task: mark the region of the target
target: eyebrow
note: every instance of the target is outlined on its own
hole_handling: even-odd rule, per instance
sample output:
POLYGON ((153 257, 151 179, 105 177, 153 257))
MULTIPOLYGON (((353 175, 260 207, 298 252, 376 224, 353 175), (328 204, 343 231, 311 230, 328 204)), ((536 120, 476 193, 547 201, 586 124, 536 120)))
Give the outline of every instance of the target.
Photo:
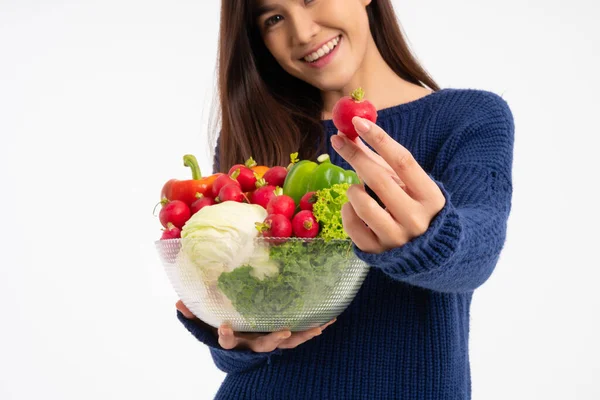
POLYGON ((256 8, 254 15, 256 19, 257 18, 258 18, 265 14, 275 10, 275 7, 271 5, 262 5, 256 8))

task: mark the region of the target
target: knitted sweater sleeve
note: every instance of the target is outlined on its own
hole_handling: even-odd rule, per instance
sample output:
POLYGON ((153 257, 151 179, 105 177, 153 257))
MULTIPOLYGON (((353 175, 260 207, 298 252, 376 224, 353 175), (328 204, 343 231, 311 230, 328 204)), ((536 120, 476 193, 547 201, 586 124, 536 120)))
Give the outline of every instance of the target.
POLYGON ((217 338, 213 333, 207 324, 197 320, 190 320, 184 317, 182 313, 177 310, 177 316, 179 320, 190 333, 198 340, 208 346, 215 365, 221 370, 226 373, 238 373, 247 371, 266 362, 270 362, 270 356, 277 354, 281 354, 282 350, 278 349, 272 352, 266 353, 258 353, 251 350, 227 350, 222 348, 219 344, 217 338))
POLYGON ((442 171, 435 175, 430 172, 430 177, 438 184, 446 199, 445 207, 435 216, 426 232, 402 246, 378 254, 366 253, 354 246, 357 256, 373 267, 379 268, 392 278, 417 286, 440 292, 470 292, 485 282, 495 268, 505 241, 507 222, 511 207, 512 189, 512 166, 514 135, 514 123, 512 114, 506 102, 496 95, 488 97, 469 112, 469 120, 450 136, 439 153, 433 170, 442 171))

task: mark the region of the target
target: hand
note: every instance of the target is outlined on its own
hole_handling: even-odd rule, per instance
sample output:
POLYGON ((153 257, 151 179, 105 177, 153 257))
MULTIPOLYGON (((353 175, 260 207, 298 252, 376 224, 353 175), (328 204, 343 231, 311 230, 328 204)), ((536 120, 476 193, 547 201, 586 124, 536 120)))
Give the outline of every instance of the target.
POLYGON ((426 232, 435 216, 443 209, 446 199, 438 186, 419 165, 409 151, 393 139, 381 128, 368 120, 355 116, 352 121, 360 137, 375 150, 376 154, 357 138, 353 142, 339 132, 331 138, 332 146, 354 169, 365 184, 369 186, 385 206, 385 210, 367 193, 363 185, 352 185, 347 192, 349 202, 342 207, 342 220, 344 229, 359 249, 371 253, 378 253, 401 246, 426 232))
MULTIPOLYGON (((228 350, 233 349, 249 349, 258 352, 270 352, 276 349, 289 349, 294 348, 316 336, 320 335, 324 329, 336 321, 335 317, 334 319, 323 325, 306 331, 293 333, 287 330, 267 334, 253 333, 236 333, 226 324, 221 325, 218 329, 210 327, 217 338, 221 347, 228 350)), ((186 318, 199 321, 193 313, 180 300, 176 303, 176 307, 186 318)))

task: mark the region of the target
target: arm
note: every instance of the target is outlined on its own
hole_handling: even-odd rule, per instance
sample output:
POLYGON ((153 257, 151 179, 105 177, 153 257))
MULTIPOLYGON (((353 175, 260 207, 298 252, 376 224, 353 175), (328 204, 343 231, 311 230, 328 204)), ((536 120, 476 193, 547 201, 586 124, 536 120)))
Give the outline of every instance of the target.
MULTIPOLYGON (((392 278, 432 290, 446 292, 470 292, 485 282, 495 268, 505 241, 507 222, 511 207, 512 187, 511 176, 514 134, 514 124, 511 112, 505 102, 495 100, 482 109, 482 117, 449 140, 446 148, 457 149, 446 157, 449 161, 437 169, 444 171, 439 177, 429 176, 439 186, 446 200, 444 207, 434 218, 426 232, 402 246, 376 254, 366 253, 355 247, 356 254, 368 264, 381 269, 392 278)), ((443 150, 439 156, 445 155, 443 150)))
POLYGON ((177 316, 179 320, 184 326, 195 338, 209 347, 215 365, 221 370, 226 373, 237 373, 246 371, 269 361, 272 355, 281 353, 282 349, 276 349, 271 352, 263 352, 259 353, 248 349, 243 350, 237 349, 225 349, 221 347, 217 338, 216 329, 211 327, 198 319, 189 319, 184 316, 181 311, 177 311, 177 316))

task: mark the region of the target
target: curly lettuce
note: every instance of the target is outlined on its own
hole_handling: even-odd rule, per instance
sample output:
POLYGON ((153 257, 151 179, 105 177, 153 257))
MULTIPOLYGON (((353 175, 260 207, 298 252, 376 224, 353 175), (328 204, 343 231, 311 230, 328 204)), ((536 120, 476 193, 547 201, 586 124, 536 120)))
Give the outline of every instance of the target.
POLYGON ((343 229, 341 213, 341 208, 348 200, 346 193, 350 185, 349 183, 335 184, 328 188, 317 191, 317 200, 313 205, 313 213, 316 219, 319 223, 321 227, 318 237, 320 237, 327 241, 334 239, 347 239, 348 235, 343 229))
POLYGON ((292 240, 269 248, 270 260, 279 266, 279 273, 260 279, 253 274, 254 266, 248 264, 229 272, 222 273, 218 279, 218 288, 231 302, 237 311, 252 325, 256 325, 259 321, 264 322, 265 318, 273 318, 273 326, 277 325, 276 320, 285 321, 293 328, 291 317, 316 305, 317 302, 322 301, 324 293, 332 293, 342 276, 341 271, 346 268, 351 249, 351 243, 347 241, 299 241, 292 240))

